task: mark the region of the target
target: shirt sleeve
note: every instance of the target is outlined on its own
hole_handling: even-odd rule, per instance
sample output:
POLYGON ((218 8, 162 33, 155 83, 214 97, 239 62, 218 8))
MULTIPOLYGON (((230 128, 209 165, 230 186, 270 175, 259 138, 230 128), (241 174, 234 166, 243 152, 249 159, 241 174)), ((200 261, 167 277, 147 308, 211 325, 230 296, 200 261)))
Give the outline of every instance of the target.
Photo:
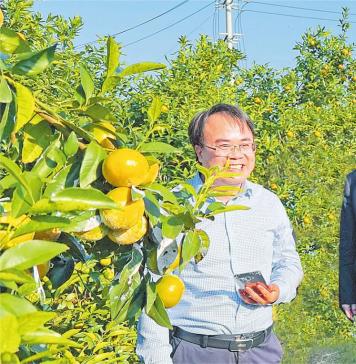
POLYGON ((281 202, 279 202, 280 212, 280 216, 279 223, 274 232, 273 254, 272 263, 271 283, 276 284, 280 290, 280 295, 275 304, 289 302, 295 298, 298 285, 299 285, 303 277, 303 273, 300 258, 296 250, 295 241, 295 236, 290 221, 281 202))
POLYGON ((143 311, 138 321, 137 332, 137 337, 136 352, 142 363, 149 364, 173 364, 171 357, 172 347, 169 342, 169 329, 159 325, 145 313, 143 311))

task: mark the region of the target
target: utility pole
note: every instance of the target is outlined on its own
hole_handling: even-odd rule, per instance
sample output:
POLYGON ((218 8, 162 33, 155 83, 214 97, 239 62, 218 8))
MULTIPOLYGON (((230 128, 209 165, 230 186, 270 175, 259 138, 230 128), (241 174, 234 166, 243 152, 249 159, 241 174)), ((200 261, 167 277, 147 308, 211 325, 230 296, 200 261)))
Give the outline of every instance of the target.
POLYGON ((228 48, 231 49, 233 48, 233 38, 234 38, 232 21, 233 17, 232 16, 232 10, 233 0, 225 0, 224 6, 225 4, 226 18, 226 41, 228 45, 228 48))
POLYGON ((234 0, 225 0, 221 1, 217 1, 217 5, 219 8, 223 8, 225 10, 226 28, 226 32, 220 32, 219 34, 224 37, 229 49, 233 49, 237 42, 239 38, 240 34, 234 33, 233 30, 233 18, 234 0))

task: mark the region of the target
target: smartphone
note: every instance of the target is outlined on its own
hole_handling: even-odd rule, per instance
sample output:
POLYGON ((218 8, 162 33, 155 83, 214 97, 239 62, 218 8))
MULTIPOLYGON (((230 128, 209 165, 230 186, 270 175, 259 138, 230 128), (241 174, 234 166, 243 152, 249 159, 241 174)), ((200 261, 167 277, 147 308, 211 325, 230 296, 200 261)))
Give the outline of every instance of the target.
POLYGON ((252 271, 254 272, 249 272, 240 274, 236 274, 235 277, 238 287, 238 291, 241 297, 242 296, 243 297, 247 295, 245 288, 247 286, 253 287, 258 284, 262 284, 267 290, 267 284, 261 272, 259 271, 252 271))

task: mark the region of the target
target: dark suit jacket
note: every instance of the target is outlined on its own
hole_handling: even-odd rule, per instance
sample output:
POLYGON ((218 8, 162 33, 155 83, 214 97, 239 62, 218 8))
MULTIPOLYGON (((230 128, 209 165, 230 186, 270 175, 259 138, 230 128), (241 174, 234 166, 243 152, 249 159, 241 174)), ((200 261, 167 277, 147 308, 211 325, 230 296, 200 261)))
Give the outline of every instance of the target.
POLYGON ((356 304, 356 169, 347 176, 344 191, 344 195, 341 212, 340 229, 339 263, 339 294, 340 304, 356 304))

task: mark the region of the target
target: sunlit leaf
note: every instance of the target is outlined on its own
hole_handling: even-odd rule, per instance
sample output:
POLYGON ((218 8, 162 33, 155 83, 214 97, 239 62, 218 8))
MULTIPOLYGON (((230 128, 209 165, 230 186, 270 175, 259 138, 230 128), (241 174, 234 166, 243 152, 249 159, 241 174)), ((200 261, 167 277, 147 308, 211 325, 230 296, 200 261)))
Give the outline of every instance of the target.
POLYGON ((79 146, 77 137, 74 131, 72 131, 69 136, 64 145, 63 150, 67 157, 70 157, 74 155, 78 150, 78 148, 79 146))
POLYGON ((25 189, 31 198, 32 202, 33 201, 32 192, 27 182, 22 175, 22 171, 21 170, 17 165, 17 164, 10 159, 2 155, 0 155, 0 167, 4 167, 9 174, 16 179, 19 184, 25 189))
POLYGON ((150 122, 152 122, 156 121, 159 117, 161 113, 162 102, 161 101, 158 97, 154 97, 150 106, 147 112, 148 118, 150 122))
POLYGON ((16 92, 17 112, 15 132, 19 130, 28 122, 29 122, 34 112, 35 106, 35 101, 31 91, 26 87, 19 83, 15 83, 16 92))
POLYGON ((87 187, 93 182, 102 174, 100 169, 101 163, 105 158, 107 154, 103 148, 96 142, 91 142, 86 149, 82 163, 80 171, 80 187, 87 187))
POLYGON ((18 351, 21 339, 18 329, 19 329, 19 324, 17 318, 13 315, 6 315, 0 317, 0 353, 8 352, 9 353, 14 353, 18 351))
POLYGON ((120 49, 118 44, 113 37, 108 37, 107 44, 107 57, 106 62, 107 72, 107 76, 105 77, 109 77, 114 74, 119 64, 120 49))
POLYGON ((29 123, 24 127, 22 155, 22 163, 31 163, 41 156, 44 149, 47 148, 51 140, 52 132, 50 127, 47 122, 43 121, 34 125, 29 123))
POLYGON ((0 103, 10 103, 12 100, 13 99, 11 90, 5 78, 1 76, 0 81, 0 103))
POLYGON ((34 52, 27 58, 20 61, 13 66, 12 72, 22 75, 33 76, 38 74, 45 70, 50 64, 53 60, 56 47, 56 45, 52 46, 38 52, 34 52))
POLYGON ((13 30, 8 28, 2 27, 0 29, 0 52, 7 54, 19 53, 30 52, 31 50, 27 42, 20 38, 20 36, 13 30))
POLYGON ((72 187, 58 192, 50 197, 50 200, 54 202, 71 203, 77 203, 83 210, 86 206, 87 208, 110 209, 115 209, 119 206, 111 199, 102 192, 98 190, 94 189, 86 188, 80 188, 72 187))
POLYGON ((70 220, 66 218, 57 216, 49 216, 43 215, 45 216, 33 216, 29 222, 21 226, 17 229, 12 237, 14 237, 25 234, 31 232, 43 231, 48 230, 54 228, 63 228, 70 225, 70 220))
POLYGON ((166 68, 166 65, 161 63, 147 62, 141 62, 143 63, 138 63, 127 66, 124 70, 119 73, 120 78, 121 77, 125 77, 131 75, 149 71, 152 71, 166 68))
POLYGON ((19 269, 26 269, 38 264, 44 263, 52 258, 68 249, 68 247, 63 244, 56 243, 42 240, 30 240, 7 250, 0 256, 0 271, 14 268, 19 269))
POLYGON ((86 68, 82 64, 80 67, 80 74, 81 84, 83 88, 85 95, 87 103, 89 99, 93 96, 94 90, 94 82, 90 74, 86 68))

